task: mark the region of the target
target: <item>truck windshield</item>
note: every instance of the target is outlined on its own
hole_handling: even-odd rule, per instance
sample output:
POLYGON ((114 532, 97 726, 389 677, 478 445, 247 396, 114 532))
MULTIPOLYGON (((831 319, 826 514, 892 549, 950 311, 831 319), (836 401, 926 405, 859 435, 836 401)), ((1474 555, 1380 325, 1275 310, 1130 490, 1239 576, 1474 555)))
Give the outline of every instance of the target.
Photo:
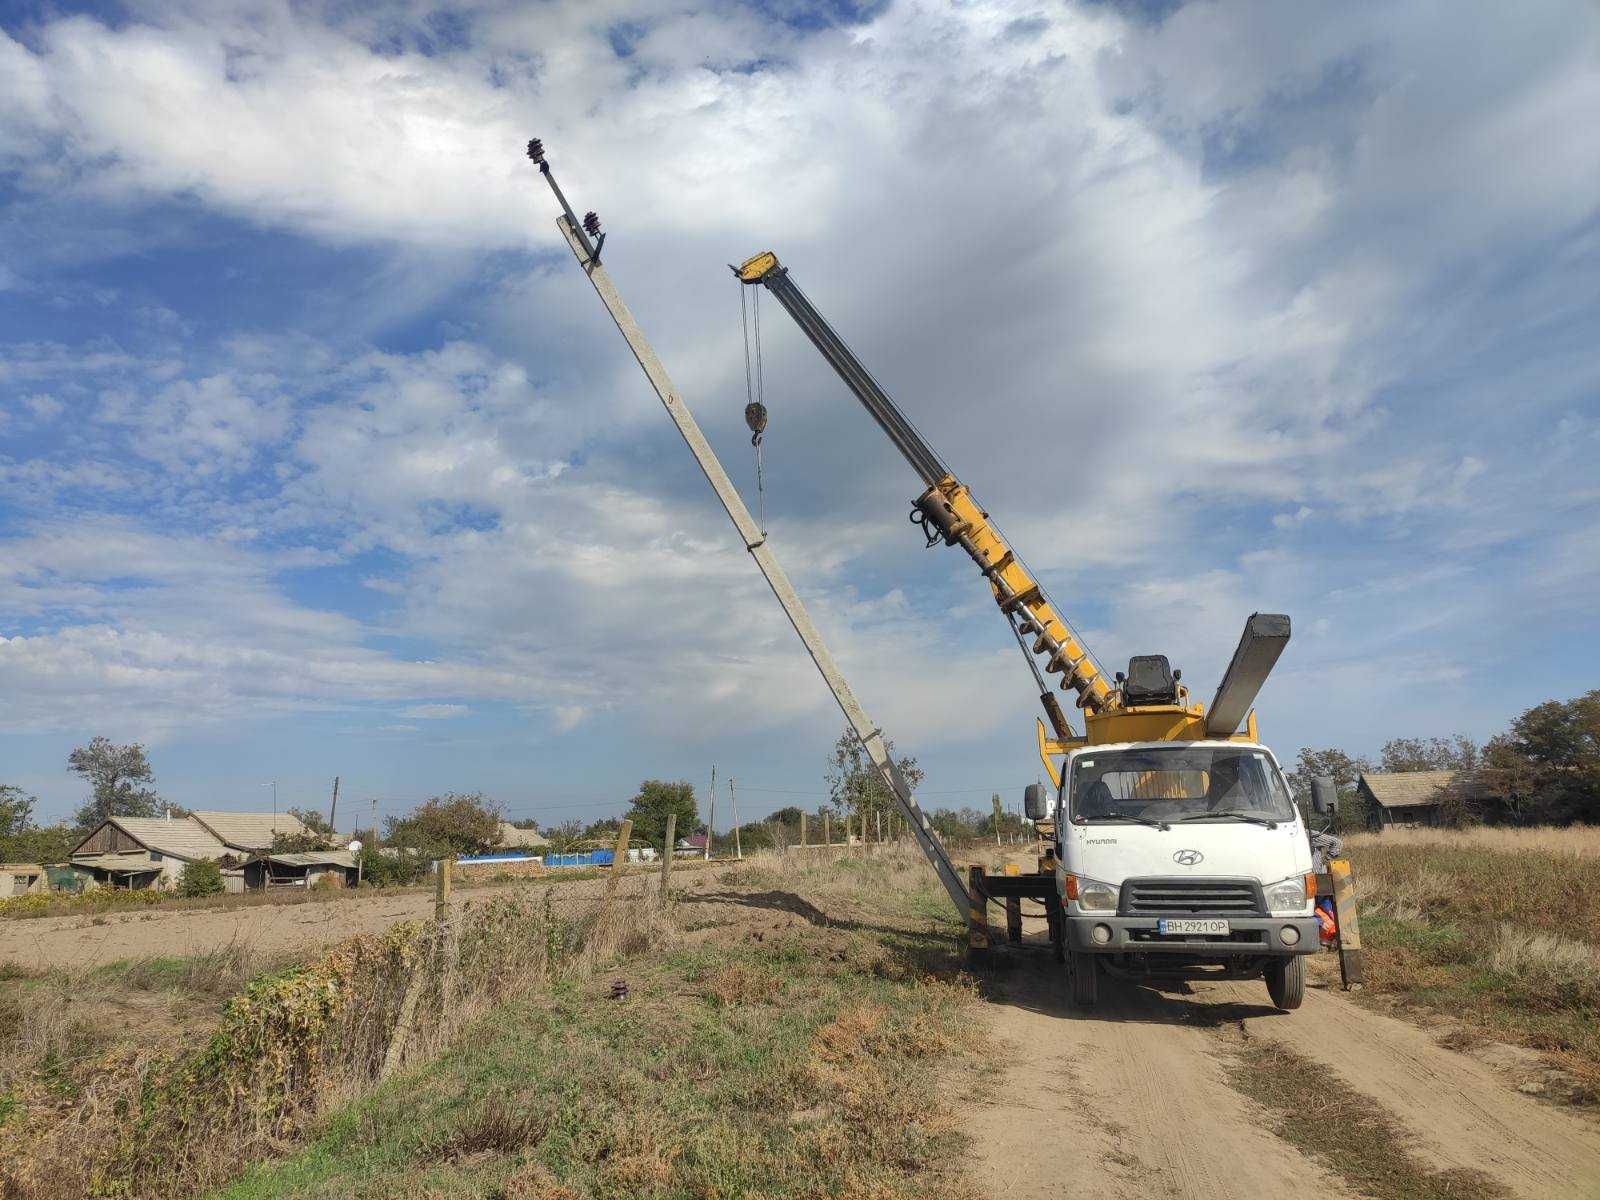
POLYGON ((1114 823, 1131 819, 1164 822, 1192 820, 1238 821, 1244 819, 1287 821, 1295 817, 1291 801, 1279 771, 1266 754, 1246 747, 1184 747, 1113 751, 1086 755, 1075 761, 1065 788, 1069 819, 1076 823, 1114 823))

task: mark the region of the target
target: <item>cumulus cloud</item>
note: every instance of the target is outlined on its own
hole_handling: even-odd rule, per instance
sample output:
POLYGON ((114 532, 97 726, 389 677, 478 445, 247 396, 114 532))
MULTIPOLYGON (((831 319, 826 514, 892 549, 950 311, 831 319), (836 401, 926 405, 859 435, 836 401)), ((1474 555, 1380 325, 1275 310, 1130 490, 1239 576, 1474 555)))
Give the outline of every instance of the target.
MULTIPOLYGON (((1408 666, 1382 676, 1393 698, 1482 667, 1461 640, 1504 599, 1474 580, 1473 555, 1512 555, 1566 596, 1591 582, 1593 494, 1554 517, 1538 495, 1573 490, 1588 460, 1559 450, 1592 435, 1600 362, 1584 329, 1596 276, 1596 18, 1578 5, 1520 21, 1491 6, 1292 18, 1273 5, 1191 6, 1149 23, 1097 8, 896 3, 848 27, 803 31, 741 6, 693 13, 654 4, 468 6, 445 37, 408 8, 150 3, 118 26, 74 16, 0 33, 0 153, 26 200, 133 214, 178 200, 256 230, 371 255, 380 282, 319 298, 318 321, 218 331, 187 311, 78 346, 40 340, 5 347, 0 388, 58 403, 59 442, 6 443, 0 481, 26 518, 8 529, 0 611, 20 625, 0 650, 11 721, 42 729, 131 703, 170 728, 208 717, 380 704, 419 721, 499 703, 567 732, 617 713, 668 738, 695 728, 781 729, 833 720, 804 659, 552 228, 553 205, 519 147, 541 135, 575 204, 602 210, 612 270, 741 483, 750 483, 735 287, 721 265, 770 244, 995 514, 1106 658, 1162 649, 1211 679, 1252 609, 1307 612, 1305 654, 1353 698, 1374 678, 1349 664, 1402 653, 1408 666), (1448 549, 1464 568, 1442 575, 1414 565, 1448 549), (339 578, 315 594, 294 570, 339 578)), ((767 472, 774 538, 861 692, 885 724, 979 745, 1028 709, 1026 675, 966 564, 915 546, 899 516, 918 487, 800 336, 778 316, 766 322, 767 472), (950 695, 965 697, 960 731, 947 718, 950 695)))

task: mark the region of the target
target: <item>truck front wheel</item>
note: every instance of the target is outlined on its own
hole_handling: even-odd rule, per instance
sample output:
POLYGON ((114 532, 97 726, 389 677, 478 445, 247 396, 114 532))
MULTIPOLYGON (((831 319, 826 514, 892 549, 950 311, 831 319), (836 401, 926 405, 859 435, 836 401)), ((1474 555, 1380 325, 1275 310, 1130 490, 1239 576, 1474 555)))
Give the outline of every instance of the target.
POLYGON ((1074 1007, 1089 1008, 1096 1006, 1098 987, 1098 964, 1094 955, 1075 952, 1069 955, 1069 969, 1071 984, 1071 998, 1074 1007))
POLYGON ((1282 1010, 1291 1011, 1300 1007, 1304 996, 1306 969, 1304 956, 1297 955, 1286 959, 1278 959, 1268 965, 1265 972, 1265 979, 1270 998, 1275 1006, 1282 1010))

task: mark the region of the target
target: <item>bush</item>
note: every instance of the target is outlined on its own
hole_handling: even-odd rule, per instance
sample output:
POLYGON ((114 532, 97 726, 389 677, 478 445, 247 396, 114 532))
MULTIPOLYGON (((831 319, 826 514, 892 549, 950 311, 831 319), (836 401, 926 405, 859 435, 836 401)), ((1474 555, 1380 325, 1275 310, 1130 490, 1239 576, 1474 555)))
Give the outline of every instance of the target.
POLYGON ((362 882, 366 886, 378 887, 407 885, 420 882, 430 875, 432 861, 418 853, 403 849, 396 853, 383 853, 376 850, 364 848, 359 855, 362 882))
POLYGON ((180 875, 176 890, 179 895, 186 897, 197 897, 221 894, 225 890, 221 871, 216 863, 208 861, 195 861, 186 865, 180 875))

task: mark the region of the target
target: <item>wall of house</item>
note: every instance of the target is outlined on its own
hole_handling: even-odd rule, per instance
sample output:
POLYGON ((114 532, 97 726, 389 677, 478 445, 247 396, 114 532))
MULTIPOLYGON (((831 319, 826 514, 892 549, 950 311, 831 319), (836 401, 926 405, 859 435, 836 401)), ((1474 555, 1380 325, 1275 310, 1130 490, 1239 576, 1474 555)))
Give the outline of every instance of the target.
POLYGON ((94 832, 75 853, 83 855, 143 851, 145 847, 115 826, 107 823, 94 832))
POLYGON ((11 864, 0 864, 0 898, 6 898, 28 894, 40 893, 47 890, 47 880, 43 870, 33 865, 11 864))

